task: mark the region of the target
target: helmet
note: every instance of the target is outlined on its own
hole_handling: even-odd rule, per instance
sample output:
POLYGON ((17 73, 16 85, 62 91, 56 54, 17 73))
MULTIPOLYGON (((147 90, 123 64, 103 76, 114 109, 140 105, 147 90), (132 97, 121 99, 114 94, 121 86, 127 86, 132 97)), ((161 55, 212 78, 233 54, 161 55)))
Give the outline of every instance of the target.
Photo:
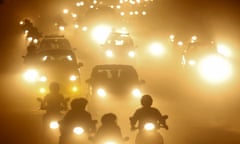
POLYGON ((71 103, 71 108, 74 109, 85 109, 86 106, 88 102, 85 98, 75 98, 77 99, 73 99, 71 103))
POLYGON ((51 82, 49 86, 50 92, 58 92, 60 89, 59 83, 55 82, 51 82))
POLYGON ((117 116, 115 114, 111 113, 106 113, 108 114, 104 114, 101 119, 102 124, 106 124, 115 122, 117 120, 117 116))
POLYGON ((153 101, 151 96, 149 95, 143 95, 141 99, 141 104, 144 106, 151 106, 153 101))

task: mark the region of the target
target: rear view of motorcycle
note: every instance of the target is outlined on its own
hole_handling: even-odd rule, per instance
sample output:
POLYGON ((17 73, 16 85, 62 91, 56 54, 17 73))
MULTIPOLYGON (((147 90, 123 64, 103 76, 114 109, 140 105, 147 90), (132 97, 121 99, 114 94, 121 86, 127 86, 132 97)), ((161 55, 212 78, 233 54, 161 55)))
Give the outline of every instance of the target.
MULTIPOLYGON (((135 139, 135 144, 164 144, 163 138, 159 131, 160 128, 163 128, 168 129, 168 126, 166 124, 166 119, 169 117, 166 115, 162 117, 162 121, 161 122, 157 122, 149 119, 150 120, 145 121, 143 125, 141 127, 137 127, 134 129, 133 130, 139 129, 139 131, 135 139)), ((131 118, 130 119, 131 121, 131 118)))

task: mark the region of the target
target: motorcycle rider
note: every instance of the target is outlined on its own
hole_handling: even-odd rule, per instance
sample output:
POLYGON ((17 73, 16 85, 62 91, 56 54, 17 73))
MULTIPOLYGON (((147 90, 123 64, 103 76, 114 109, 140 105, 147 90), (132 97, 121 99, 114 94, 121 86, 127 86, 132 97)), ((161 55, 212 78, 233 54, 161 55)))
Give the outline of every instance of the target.
POLYGON ((135 130, 136 128, 135 126, 138 121, 138 128, 142 129, 144 127, 144 123, 148 121, 148 120, 155 121, 158 125, 162 124, 167 130, 169 128, 165 122, 165 118, 166 120, 167 116, 162 116, 162 115, 159 110, 153 107, 151 107, 153 101, 151 96, 149 95, 143 95, 141 99, 141 103, 142 107, 136 110, 132 117, 130 117, 131 130, 135 130))
POLYGON ((87 111, 85 110, 88 102, 85 98, 77 98, 73 99, 70 105, 71 105, 71 108, 66 114, 60 122, 60 134, 61 132, 60 140, 60 144, 65 143, 66 139, 67 136, 68 138, 69 133, 74 125, 79 123, 83 124, 86 132, 89 133, 95 132, 96 128, 96 124, 92 118, 91 114, 87 111))
POLYGON ((65 100, 63 95, 60 92, 60 88, 59 83, 55 82, 51 82, 53 83, 50 83, 49 87, 50 93, 45 96, 41 105, 41 109, 45 109, 47 113, 47 114, 51 114, 58 113, 62 110, 66 110, 67 108, 67 104, 65 100))
POLYGON ((123 139, 122 135, 121 130, 117 123, 117 116, 113 113, 107 113, 103 115, 101 119, 101 124, 102 124, 96 133, 96 134, 93 140, 95 144, 102 143, 104 143, 104 140, 106 140, 106 135, 107 137, 107 138, 111 138, 118 141, 122 142, 123 140, 123 139))

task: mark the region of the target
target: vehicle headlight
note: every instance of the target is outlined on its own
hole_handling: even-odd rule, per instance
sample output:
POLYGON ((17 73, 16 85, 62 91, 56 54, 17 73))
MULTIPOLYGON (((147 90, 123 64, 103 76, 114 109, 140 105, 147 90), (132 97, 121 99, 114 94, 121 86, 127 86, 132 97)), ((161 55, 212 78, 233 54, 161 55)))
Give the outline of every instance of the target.
POLYGON ((78 77, 75 75, 71 75, 69 78, 70 81, 76 81, 78 77))
POLYGON ((72 89, 73 92, 77 92, 78 91, 78 87, 77 86, 73 86, 72 89))
POLYGON ((41 82, 46 82, 47 81, 47 77, 45 76, 41 76, 39 80, 41 82))
POLYGON ((226 80, 231 76, 232 72, 232 67, 230 63, 225 59, 224 58, 219 56, 213 55, 214 56, 209 56, 205 58, 201 61, 200 60, 199 67, 199 71, 202 77, 208 81, 214 83, 222 82, 222 81, 226 80))
POLYGON ((129 57, 134 58, 135 56, 135 52, 133 51, 129 51, 128 54, 129 57))
POLYGON ((41 93, 46 93, 46 89, 42 87, 39 89, 40 94, 41 93))
POLYGON ((165 53, 165 49, 162 44, 158 43, 152 43, 149 48, 151 54, 152 54, 157 56, 162 55, 165 53))
POLYGON ((195 66, 196 65, 196 61, 194 60, 189 60, 188 63, 190 66, 195 66))
POLYGON ((97 94, 101 97, 105 97, 106 96, 106 92, 103 88, 99 88, 97 91, 97 94))
POLYGON ((148 131, 151 131, 155 129, 155 125, 152 123, 147 123, 144 125, 144 129, 148 131))
POLYGON ((55 129, 59 128, 59 125, 57 121, 51 121, 49 125, 49 126, 51 129, 55 129))
POLYGON ((23 77, 26 81, 31 82, 36 82, 38 80, 39 76, 39 75, 38 71, 34 69, 29 69, 31 70, 27 70, 24 74, 23 77))
POLYGON ((140 90, 136 88, 137 89, 133 89, 132 91, 132 95, 136 97, 140 97, 141 95, 141 91, 140 90))
POLYGON ((81 127, 76 127, 73 129, 73 133, 77 135, 80 135, 84 133, 84 129, 81 127))
POLYGON ((112 51, 111 50, 107 50, 105 53, 107 57, 108 57, 112 58, 114 55, 112 51))
POLYGON ((107 141, 105 142, 103 143, 105 144, 118 144, 114 141, 107 141))

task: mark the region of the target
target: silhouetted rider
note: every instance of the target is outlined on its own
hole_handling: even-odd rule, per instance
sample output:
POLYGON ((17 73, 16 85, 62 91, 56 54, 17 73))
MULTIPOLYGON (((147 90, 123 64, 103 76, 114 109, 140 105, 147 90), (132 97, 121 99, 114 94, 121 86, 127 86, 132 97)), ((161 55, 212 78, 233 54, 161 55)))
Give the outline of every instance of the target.
POLYGON ((61 130, 63 130, 63 131, 69 128, 71 128, 76 124, 82 124, 87 132, 95 132, 96 128, 95 129, 95 124, 90 113, 89 112, 85 110, 88 102, 85 98, 76 98, 72 100, 71 104, 71 108, 66 114, 62 120, 61 123, 61 130))
POLYGON ((61 111, 61 110, 65 110, 67 108, 67 104, 65 100, 64 101, 64 96, 58 91, 60 91, 60 87, 58 83, 56 82, 52 82, 51 84, 50 82, 49 88, 50 92, 44 97, 43 102, 41 108, 41 109, 45 109, 47 112, 48 113, 57 113, 61 111))
POLYGON ((98 130, 94 138, 95 143, 103 143, 106 138, 114 139, 115 140, 122 141, 122 135, 121 130, 117 123, 117 116, 113 113, 107 113, 102 116, 101 121, 102 124, 98 130))
POLYGON ((131 127, 132 130, 136 129, 136 125, 138 121, 138 128, 142 129, 143 128, 145 123, 151 121, 151 122, 155 122, 157 124, 162 124, 164 125, 166 129, 168 129, 167 124, 166 126, 165 121, 162 115, 159 110, 153 107, 151 107, 153 101, 151 96, 149 95, 143 95, 141 99, 141 103, 142 107, 136 110, 132 117, 130 117, 130 121, 131 127))

